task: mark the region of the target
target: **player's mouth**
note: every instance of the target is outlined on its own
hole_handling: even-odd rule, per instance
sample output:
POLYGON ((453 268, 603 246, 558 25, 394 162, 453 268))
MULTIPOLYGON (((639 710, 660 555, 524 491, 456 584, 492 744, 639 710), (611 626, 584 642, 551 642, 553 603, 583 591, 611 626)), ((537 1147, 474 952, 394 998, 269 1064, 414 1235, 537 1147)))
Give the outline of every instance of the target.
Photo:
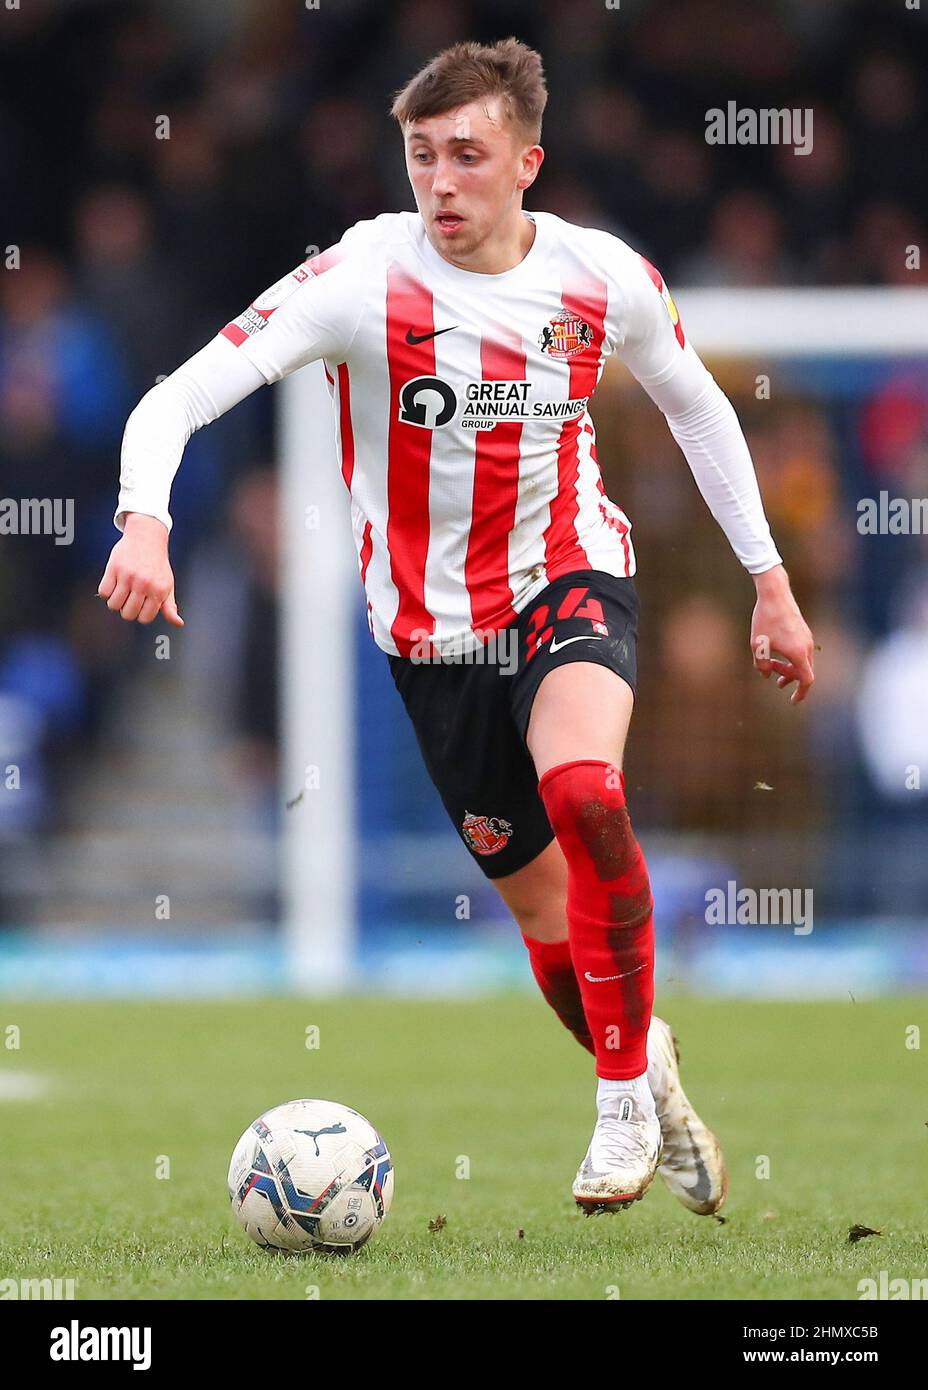
POLYGON ((463 223, 463 218, 459 215, 452 212, 440 212, 435 215, 434 221, 443 235, 452 235, 463 223))

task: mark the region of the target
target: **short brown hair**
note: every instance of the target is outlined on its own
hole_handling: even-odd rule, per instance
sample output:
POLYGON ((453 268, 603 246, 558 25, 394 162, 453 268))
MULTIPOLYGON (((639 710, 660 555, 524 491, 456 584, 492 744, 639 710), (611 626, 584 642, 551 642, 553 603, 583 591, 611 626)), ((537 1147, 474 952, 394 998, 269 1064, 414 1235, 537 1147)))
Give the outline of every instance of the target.
POLYGON ((541 56, 512 36, 490 46, 467 41, 450 46, 437 55, 396 94, 390 111, 402 129, 410 122, 448 112, 482 97, 502 96, 507 118, 536 143, 540 140, 542 117, 547 100, 547 90, 541 56))

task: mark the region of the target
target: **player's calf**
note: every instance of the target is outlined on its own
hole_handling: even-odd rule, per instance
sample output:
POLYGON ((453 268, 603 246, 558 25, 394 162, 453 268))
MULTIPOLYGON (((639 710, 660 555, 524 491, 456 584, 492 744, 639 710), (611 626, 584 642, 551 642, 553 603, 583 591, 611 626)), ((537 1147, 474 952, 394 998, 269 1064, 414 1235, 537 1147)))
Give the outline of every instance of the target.
POLYGON ((538 787, 568 867, 567 916, 572 960, 596 1056, 598 1116, 590 1146, 574 1182, 573 1197, 588 1213, 621 1209, 643 1196, 652 1182, 662 1151, 661 1130, 647 1078, 647 1038, 653 1000, 653 904, 646 864, 629 820, 622 773, 613 763, 589 758, 562 763, 545 772, 538 787))
POLYGON ((533 974, 545 999, 563 1024, 583 1047, 593 1054, 595 1050, 587 1021, 572 959, 569 941, 545 942, 531 938, 523 931, 522 936, 527 949, 533 974))
POLYGON ((645 860, 632 829, 625 800, 624 776, 613 763, 593 759, 564 762, 544 773, 538 788, 568 866, 567 919, 572 957, 586 1017, 594 1044, 598 1076, 611 1080, 627 1080, 644 1075, 647 1067, 646 1041, 653 1000, 654 947, 651 891, 645 860))

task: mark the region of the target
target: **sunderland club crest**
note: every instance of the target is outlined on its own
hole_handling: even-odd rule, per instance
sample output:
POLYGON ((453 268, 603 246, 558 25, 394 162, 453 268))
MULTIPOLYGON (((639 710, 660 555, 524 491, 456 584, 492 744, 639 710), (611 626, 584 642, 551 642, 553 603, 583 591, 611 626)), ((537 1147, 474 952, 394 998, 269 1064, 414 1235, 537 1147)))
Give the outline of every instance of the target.
POLYGON ((541 331, 538 341, 542 351, 559 360, 565 360, 592 345, 592 330, 589 324, 581 317, 562 306, 561 310, 551 318, 541 331))
POLYGON ((511 823, 498 817, 488 817, 467 812, 462 823, 462 833, 466 842, 472 851, 481 855, 491 855, 503 850, 513 834, 511 823))

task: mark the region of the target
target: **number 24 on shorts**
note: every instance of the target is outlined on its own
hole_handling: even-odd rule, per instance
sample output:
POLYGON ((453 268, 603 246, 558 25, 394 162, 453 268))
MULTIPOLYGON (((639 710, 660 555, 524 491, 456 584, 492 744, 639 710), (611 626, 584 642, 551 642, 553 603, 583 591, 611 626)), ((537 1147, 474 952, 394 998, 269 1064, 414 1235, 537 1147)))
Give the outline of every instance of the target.
MULTIPOLYGON (((596 633, 600 635, 609 635, 600 601, 595 598, 587 598, 589 587, 576 587, 570 589, 558 607, 554 621, 559 621, 570 618, 589 618, 596 633)), ((526 663, 536 654, 538 647, 552 638, 554 629, 551 625, 544 627, 550 612, 549 605, 541 604, 530 615, 527 636, 526 663)))

